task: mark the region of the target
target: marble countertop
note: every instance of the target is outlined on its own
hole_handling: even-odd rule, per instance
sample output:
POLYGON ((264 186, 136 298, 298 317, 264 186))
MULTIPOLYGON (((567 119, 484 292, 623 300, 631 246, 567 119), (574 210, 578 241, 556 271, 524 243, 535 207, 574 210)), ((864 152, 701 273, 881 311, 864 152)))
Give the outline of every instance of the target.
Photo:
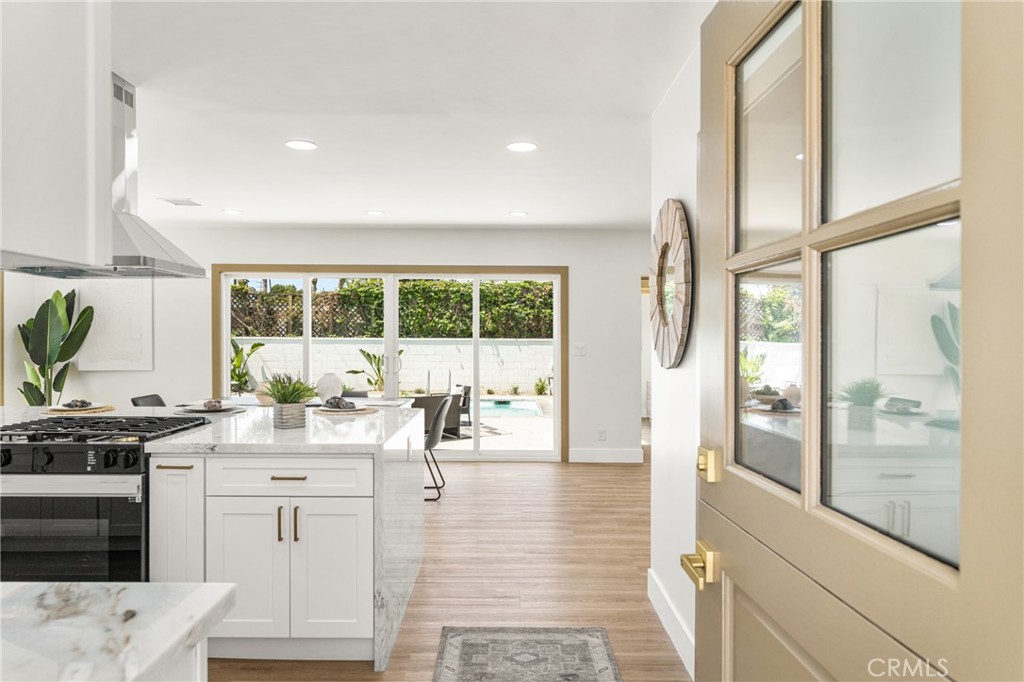
MULTIPOLYGON (((238 413, 200 415, 210 418, 210 424, 146 443, 145 450, 151 454, 212 454, 277 455, 282 454, 371 456, 420 414, 420 409, 384 406, 376 407, 372 414, 325 416, 313 408, 307 409, 307 422, 304 428, 278 429, 273 426, 272 407, 251 406, 238 413)), ((0 422, 5 424, 46 417, 44 408, 0 408, 0 422)), ((178 414, 179 410, 173 407, 155 408, 128 407, 96 416, 133 415, 154 415, 165 416, 178 414)))
POLYGON ((138 680, 158 677, 178 658, 205 638, 212 628, 221 621, 235 604, 234 584, 195 583, 36 583, 8 582, 1 585, 0 620, 2 627, 2 678, 6 680, 138 680))

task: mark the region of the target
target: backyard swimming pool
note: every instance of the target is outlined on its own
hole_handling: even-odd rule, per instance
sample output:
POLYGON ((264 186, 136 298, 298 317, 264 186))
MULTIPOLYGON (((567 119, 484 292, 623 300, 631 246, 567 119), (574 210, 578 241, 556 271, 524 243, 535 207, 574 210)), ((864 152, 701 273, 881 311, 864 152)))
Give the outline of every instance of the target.
POLYGON ((535 417, 542 416, 542 412, 536 401, 527 399, 481 399, 480 404, 480 417, 535 417))

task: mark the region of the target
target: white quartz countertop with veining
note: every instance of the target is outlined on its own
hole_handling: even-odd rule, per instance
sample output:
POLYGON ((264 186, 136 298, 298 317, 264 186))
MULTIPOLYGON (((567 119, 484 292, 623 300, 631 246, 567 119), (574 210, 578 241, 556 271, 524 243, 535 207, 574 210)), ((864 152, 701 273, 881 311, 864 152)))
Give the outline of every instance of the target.
MULTIPOLYGON (((145 448, 149 454, 210 454, 271 455, 282 454, 371 456, 391 438, 413 421, 422 410, 399 407, 375 407, 371 414, 325 416, 314 408, 308 408, 305 428, 287 429, 274 428, 272 407, 253 406, 236 413, 220 415, 215 413, 202 415, 210 420, 210 424, 146 443, 145 448)), ((5 424, 47 417, 42 408, 3 408, 0 419, 5 424)), ((171 407, 159 408, 139 408, 129 407, 95 416, 135 415, 177 415, 181 411, 171 407)))
POLYGON ((48 583, 6 582, 2 584, 0 615, 2 626, 2 679, 7 680, 142 680, 158 677, 177 659, 203 640, 236 603, 234 584, 196 583, 48 583))

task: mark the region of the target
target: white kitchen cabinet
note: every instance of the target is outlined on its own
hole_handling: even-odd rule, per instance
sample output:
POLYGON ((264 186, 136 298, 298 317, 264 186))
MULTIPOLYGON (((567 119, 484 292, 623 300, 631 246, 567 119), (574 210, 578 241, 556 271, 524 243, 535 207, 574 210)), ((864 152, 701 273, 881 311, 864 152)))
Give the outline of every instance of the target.
POLYGON ((205 501, 205 462, 203 458, 151 457, 149 461, 149 557, 151 582, 203 582, 205 570, 205 521, 204 517, 205 501))
POLYGON ((211 497, 207 499, 206 573, 208 582, 237 583, 236 605, 224 620, 210 634, 214 637, 288 637, 290 633, 290 522, 290 503, 288 498, 260 497, 211 497))
POLYGON ((207 497, 206 580, 238 584, 236 607, 213 632, 212 637, 373 638, 373 498, 354 497, 290 497, 214 496, 207 497))
POLYGON ((111 3, 61 2, 4 2, 0 4, 2 39, 2 186, 2 241, 0 247, 5 267, 53 260, 82 264, 104 264, 110 262, 112 206, 111 185, 112 86, 111 81, 111 3))
POLYGON ((291 637, 373 637, 373 498, 292 498, 291 586, 291 637))

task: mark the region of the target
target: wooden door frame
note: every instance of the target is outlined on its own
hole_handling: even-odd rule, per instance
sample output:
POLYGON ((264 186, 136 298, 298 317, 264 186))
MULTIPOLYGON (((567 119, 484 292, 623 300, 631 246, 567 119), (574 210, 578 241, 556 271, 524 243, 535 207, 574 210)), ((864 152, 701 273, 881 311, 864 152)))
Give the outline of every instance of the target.
POLYGON ((432 274, 455 275, 476 275, 555 276, 559 279, 558 293, 559 325, 557 331, 560 343, 559 352, 558 403, 561 414, 559 433, 559 457, 562 462, 569 462, 569 266, 481 266, 447 265, 426 266, 420 265, 350 265, 328 264, 232 264, 216 263, 211 265, 211 335, 212 396, 218 394, 223 368, 222 346, 223 342, 222 281, 224 274, 254 272, 302 274, 342 274, 387 275, 391 274, 428 275, 432 274))

